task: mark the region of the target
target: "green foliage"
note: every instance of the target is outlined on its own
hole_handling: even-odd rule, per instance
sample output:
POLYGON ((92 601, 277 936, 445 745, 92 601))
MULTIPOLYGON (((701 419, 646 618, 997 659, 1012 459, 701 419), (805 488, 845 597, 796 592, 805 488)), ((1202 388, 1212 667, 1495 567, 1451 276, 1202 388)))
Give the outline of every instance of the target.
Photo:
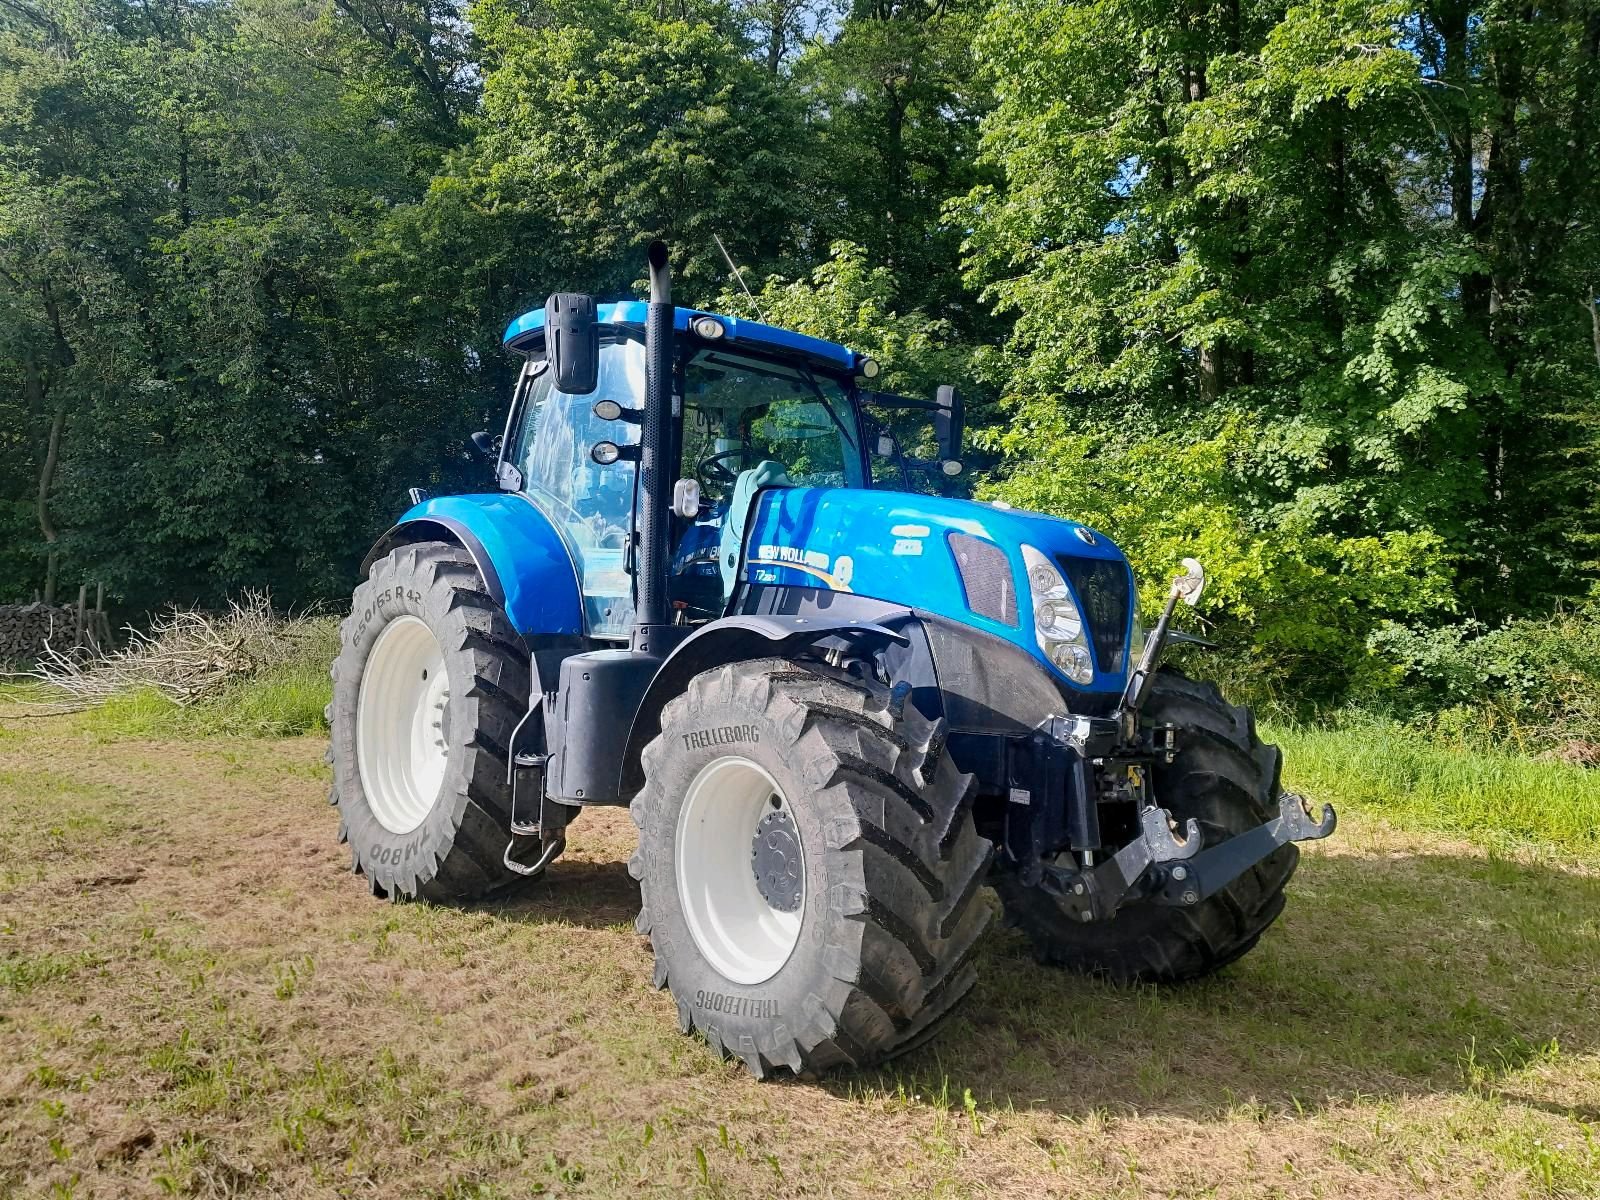
POLYGON ((1541 619, 1517 619, 1492 628, 1477 619, 1442 628, 1410 628, 1388 623, 1370 636, 1373 651, 1393 668, 1381 698, 1403 714, 1431 716, 1430 723, 1442 732, 1479 741, 1511 741, 1525 748, 1563 747, 1583 754, 1587 762, 1600 762, 1600 603, 1594 602, 1541 619))
POLYGON ((885 265, 874 265, 863 248, 850 242, 835 242, 828 259, 804 276, 790 280, 770 275, 752 300, 736 288, 726 288, 717 301, 722 309, 844 344, 879 361, 882 373, 872 386, 910 396, 931 396, 939 384, 952 383, 969 392, 976 383, 973 348, 961 342, 952 321, 917 310, 899 311, 901 288, 896 272, 885 265))
POLYGON ((559 20, 525 24, 500 0, 482 0, 473 11, 495 69, 485 82, 479 133, 463 166, 463 182, 476 205, 539 232, 547 279, 610 294, 626 289, 642 269, 642 247, 656 236, 677 248, 676 270, 686 291, 709 288, 726 276, 716 235, 743 261, 772 260, 802 213, 800 195, 804 147, 798 98, 747 56, 726 30, 694 16, 672 20, 616 0, 601 0, 558 10, 559 20))
POLYGON ((1110 535, 1129 557, 1139 578, 1141 609, 1148 625, 1158 613, 1181 558, 1192 555, 1205 565, 1209 582, 1201 614, 1207 635, 1223 642, 1223 658, 1247 657, 1248 667, 1224 670, 1259 695, 1295 682, 1294 699, 1333 699, 1371 667, 1365 640, 1384 618, 1418 620, 1451 605, 1450 573, 1437 536, 1427 531, 1341 537, 1292 512, 1253 509, 1241 499, 1241 474, 1263 430, 1241 417, 1216 423, 1211 430, 1147 436, 1077 433, 1020 422, 992 434, 992 441, 1014 459, 1022 459, 1026 447, 1049 446, 1023 460, 985 493, 1024 508, 1068 514, 1110 535))

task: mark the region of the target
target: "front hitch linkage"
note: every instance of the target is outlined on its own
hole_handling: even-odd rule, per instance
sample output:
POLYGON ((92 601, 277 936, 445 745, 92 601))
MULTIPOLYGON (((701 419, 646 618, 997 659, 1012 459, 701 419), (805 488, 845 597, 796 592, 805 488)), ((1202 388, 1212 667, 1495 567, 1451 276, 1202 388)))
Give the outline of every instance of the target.
POLYGON ((1111 858, 1089 870, 1076 870, 1045 862, 1041 884, 1059 898, 1070 915, 1083 922, 1107 919, 1126 901, 1141 892, 1156 903, 1184 907, 1193 906, 1222 890, 1255 864, 1290 842, 1321 839, 1333 834, 1338 820, 1332 806, 1324 803, 1320 819, 1311 817, 1301 796, 1287 791, 1279 796, 1279 816, 1205 850, 1198 823, 1189 819, 1182 838, 1176 838, 1168 811, 1151 805, 1140 812, 1141 834, 1111 858))
MULTIPOLYGON (((1109 859, 1089 869, 1043 862, 1042 887, 1056 895, 1069 915, 1084 922, 1107 919, 1127 900, 1143 894, 1158 904, 1192 907, 1220 891, 1257 863, 1290 842, 1325 838, 1333 833, 1338 819, 1332 806, 1324 803, 1320 819, 1313 819, 1299 794, 1284 792, 1279 795, 1279 816, 1205 850, 1198 822, 1188 819, 1180 839, 1169 811, 1152 805, 1140 810, 1140 834, 1109 859)), ((1115 717, 1115 728, 1130 739, 1172 633, 1170 625, 1179 601, 1196 606, 1205 587, 1205 572, 1197 560, 1184 558, 1184 573, 1174 579, 1161 615, 1130 675, 1115 717)), ((1172 730, 1165 727, 1156 734, 1155 749, 1170 762, 1175 749, 1172 730)))

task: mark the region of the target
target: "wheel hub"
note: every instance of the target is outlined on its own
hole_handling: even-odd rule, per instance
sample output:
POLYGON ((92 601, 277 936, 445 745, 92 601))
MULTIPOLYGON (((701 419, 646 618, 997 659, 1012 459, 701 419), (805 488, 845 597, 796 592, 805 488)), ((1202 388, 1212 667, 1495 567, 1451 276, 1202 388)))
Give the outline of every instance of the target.
POLYGON ((800 907, 803 891, 803 879, 798 831, 786 808, 777 808, 762 817, 752 842, 752 867, 760 894, 774 910, 786 913, 796 911, 800 907))
POLYGON ((690 935, 709 965, 731 983, 750 986, 766 982, 780 971, 798 945, 804 917, 806 867, 798 824, 779 784, 761 764, 739 755, 724 755, 705 765, 688 785, 678 816, 673 847, 675 881, 690 935))

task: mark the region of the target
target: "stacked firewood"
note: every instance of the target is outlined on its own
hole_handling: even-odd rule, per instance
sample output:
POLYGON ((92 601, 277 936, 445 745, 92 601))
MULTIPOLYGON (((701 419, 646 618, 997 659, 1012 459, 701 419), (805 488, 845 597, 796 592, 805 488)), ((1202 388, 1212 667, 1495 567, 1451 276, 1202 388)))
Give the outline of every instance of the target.
POLYGON ((47 644, 59 650, 71 650, 78 640, 77 611, 72 605, 48 606, 40 603, 0 605, 0 663, 25 664, 35 662, 44 654, 47 644))

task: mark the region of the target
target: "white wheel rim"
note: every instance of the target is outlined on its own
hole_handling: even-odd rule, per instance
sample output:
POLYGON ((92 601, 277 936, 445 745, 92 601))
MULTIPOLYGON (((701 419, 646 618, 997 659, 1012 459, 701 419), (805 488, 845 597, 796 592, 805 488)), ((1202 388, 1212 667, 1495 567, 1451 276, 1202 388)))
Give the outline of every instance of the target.
POLYGON ((805 872, 803 851, 794 866, 800 902, 793 912, 779 911, 762 895, 751 863, 757 826, 765 815, 783 807, 794 817, 781 788, 763 768, 743 757, 718 757, 700 771, 690 785, 677 822, 674 853, 677 886, 690 933, 702 954, 720 974, 735 984, 754 985, 770 979, 784 966, 798 942, 805 905, 805 872))
POLYGON ((449 753, 445 722, 449 691, 442 647, 425 622, 407 614, 392 620, 383 630, 369 654, 358 695, 356 719, 356 751, 363 793, 376 820, 392 834, 406 834, 420 826, 435 804, 444 776, 449 753))

